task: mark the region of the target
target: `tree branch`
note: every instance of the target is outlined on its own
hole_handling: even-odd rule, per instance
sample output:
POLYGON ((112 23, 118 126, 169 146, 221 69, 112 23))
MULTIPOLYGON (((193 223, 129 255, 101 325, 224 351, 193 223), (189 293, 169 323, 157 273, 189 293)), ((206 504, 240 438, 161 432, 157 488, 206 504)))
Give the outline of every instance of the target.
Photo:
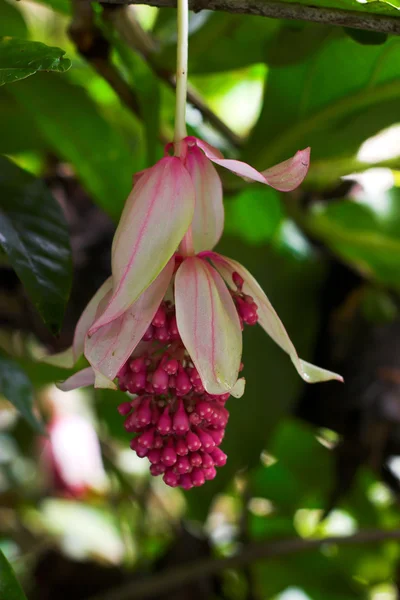
POLYGON ((108 83, 130 111, 140 118, 140 111, 139 102, 137 96, 121 76, 109 59, 110 48, 108 42, 99 30, 94 24, 94 14, 90 3, 79 0, 73 0, 72 4, 73 10, 73 17, 70 25, 68 31, 70 37, 75 44, 79 52, 108 83))
MULTIPOLYGON (((283 2, 267 0, 189 0, 190 9, 196 12, 203 9, 224 11, 232 13, 248 14, 280 19, 300 20, 372 31, 400 35, 400 18, 359 11, 349 11, 341 9, 311 6, 288 2, 283 2)), ((116 5, 127 4, 146 4, 158 7, 176 7, 176 0, 102 0, 103 4, 112 4, 116 5)))
MULTIPOLYGON (((109 7, 105 6, 104 16, 113 26, 125 43, 143 56, 158 78, 164 81, 174 90, 176 86, 175 79, 175 75, 167 70, 159 67, 154 59, 154 55, 156 46, 151 36, 141 28, 133 13, 126 10, 126 6, 119 5, 118 10, 115 3, 109 7)), ((199 110, 203 117, 214 129, 220 133, 235 147, 240 147, 242 141, 240 137, 234 132, 216 115, 193 88, 189 82, 187 98, 190 104, 199 110)))
POLYGON ((241 552, 234 556, 226 558, 207 558, 190 563, 179 565, 157 574, 153 574, 142 581, 136 580, 104 594, 97 595, 89 600, 125 600, 150 598, 159 594, 164 594, 202 577, 208 576, 227 568, 239 568, 263 559, 288 555, 304 551, 316 549, 328 544, 349 545, 379 542, 390 540, 400 540, 400 530, 364 530, 350 536, 336 536, 319 539, 310 539, 294 538, 254 543, 244 546, 241 552))

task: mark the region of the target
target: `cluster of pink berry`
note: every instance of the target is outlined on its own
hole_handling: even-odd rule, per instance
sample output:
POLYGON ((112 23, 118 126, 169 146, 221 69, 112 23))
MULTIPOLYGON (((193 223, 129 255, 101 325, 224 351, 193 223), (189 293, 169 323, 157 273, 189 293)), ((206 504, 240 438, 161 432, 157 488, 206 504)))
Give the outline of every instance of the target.
MULTIPOLYGON (((211 395, 206 392, 199 376, 180 338, 176 323, 175 308, 170 302, 164 301, 160 306, 151 324, 140 345, 140 356, 130 358, 118 374, 119 388, 136 396, 132 401, 121 404, 117 409, 125 418, 125 428, 128 432, 136 434, 130 445, 140 458, 147 457, 151 464, 150 471, 153 476, 162 475, 164 482, 171 487, 179 486, 186 490, 203 484, 216 476, 216 467, 224 466, 228 457, 219 447, 223 439, 229 416, 225 404, 231 394, 211 395)), ((253 324, 257 323, 257 307, 251 298, 242 293, 243 280, 235 272, 233 280, 237 288, 232 294, 242 323, 253 324)))
POLYGON ((258 320, 258 316, 257 311, 258 309, 257 305, 254 301, 253 297, 243 293, 242 288, 243 290, 244 280, 237 272, 233 272, 232 279, 236 287, 236 291, 230 291, 239 316, 242 330, 243 330, 244 324, 249 325, 255 325, 258 320))

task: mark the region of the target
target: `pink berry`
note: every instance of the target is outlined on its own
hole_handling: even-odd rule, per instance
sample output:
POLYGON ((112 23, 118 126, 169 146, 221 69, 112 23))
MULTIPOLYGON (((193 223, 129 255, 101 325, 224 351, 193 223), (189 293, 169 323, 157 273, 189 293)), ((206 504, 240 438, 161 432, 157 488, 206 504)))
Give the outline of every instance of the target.
POLYGON ((189 429, 189 419, 186 412, 182 399, 179 400, 178 408, 173 418, 173 428, 175 432, 180 433, 186 433, 189 429))
POLYGON ((179 485, 180 477, 178 474, 174 473, 171 469, 167 469, 165 473, 164 474, 163 479, 166 484, 171 487, 176 487, 179 485))

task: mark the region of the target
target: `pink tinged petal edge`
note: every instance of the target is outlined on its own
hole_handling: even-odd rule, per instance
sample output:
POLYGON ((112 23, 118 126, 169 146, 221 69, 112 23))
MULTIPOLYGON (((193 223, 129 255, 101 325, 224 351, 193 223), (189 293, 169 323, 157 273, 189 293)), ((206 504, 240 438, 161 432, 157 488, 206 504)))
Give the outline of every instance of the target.
POLYGON ((61 390, 67 392, 79 388, 93 385, 95 381, 95 374, 92 368, 88 367, 74 374, 66 380, 62 382, 57 383, 57 387, 61 390))
POLYGON ((243 291, 253 297, 258 306, 259 323, 268 334, 290 357, 297 371, 304 381, 311 383, 333 380, 344 381, 340 375, 313 365, 299 358, 295 348, 288 335, 284 326, 267 297, 253 276, 239 263, 231 259, 215 253, 208 253, 209 258, 232 289, 236 288, 232 281, 232 273, 237 272, 244 280, 244 284, 243 291))
POLYGON ((266 179, 269 185, 278 190, 284 192, 293 190, 299 186, 306 176, 309 168, 311 150, 309 147, 303 150, 299 150, 293 157, 270 168, 262 172, 266 179))
POLYGON ((193 217, 195 197, 193 185, 190 176, 178 157, 165 157, 143 174, 129 196, 113 241, 112 256, 113 294, 107 307, 88 332, 92 335, 96 330, 117 318, 127 309, 154 280, 165 266, 177 248, 189 226, 193 217))
POLYGON ((112 277, 109 277, 98 290, 89 302, 82 314, 76 326, 72 346, 63 352, 48 356, 41 357, 41 361, 54 366, 58 366, 66 368, 72 368, 83 353, 84 349, 84 342, 87 331, 95 319, 99 305, 103 299, 112 289, 112 277))
POLYGON ((189 142, 195 143, 198 147, 202 149, 206 156, 215 163, 233 172, 239 176, 246 179, 269 185, 279 191, 287 192, 292 190, 299 186, 304 179, 308 171, 310 159, 310 148, 298 151, 293 157, 266 170, 260 172, 246 163, 237 160, 229 159, 224 159, 220 152, 205 142, 197 138, 187 138, 189 142))
POLYGON ((166 292, 174 271, 175 258, 172 258, 155 280, 139 298, 118 318, 97 330, 92 336, 86 338, 85 345, 85 355, 96 372, 96 380, 95 387, 109 387, 109 381, 114 379, 120 369, 132 353, 141 340, 156 312, 166 292))
POLYGON ((236 387, 242 352, 242 337, 238 315, 229 291, 219 274, 210 264, 197 257, 192 257, 185 260, 178 269, 175 281, 175 299, 178 330, 193 362, 198 371, 206 391, 212 394, 221 394, 232 391, 235 387, 238 394, 243 391, 244 385, 240 384, 236 387))
POLYGON ((191 176, 195 191, 195 206, 192 224, 192 236, 195 253, 212 249, 218 242, 222 234, 224 225, 224 211, 222 185, 220 178, 212 163, 204 154, 200 149, 194 146, 189 149, 186 160, 186 168, 191 176))

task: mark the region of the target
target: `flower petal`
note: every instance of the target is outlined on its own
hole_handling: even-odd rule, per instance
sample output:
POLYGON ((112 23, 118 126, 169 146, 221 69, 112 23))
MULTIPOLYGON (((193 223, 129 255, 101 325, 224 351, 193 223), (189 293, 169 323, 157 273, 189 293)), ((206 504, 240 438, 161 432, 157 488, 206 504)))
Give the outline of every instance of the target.
POLYGON ((217 271, 205 261, 196 257, 190 257, 183 261, 177 272, 175 282, 175 299, 178 330, 193 362, 198 371, 204 386, 208 393, 219 394, 230 392, 235 385, 238 377, 242 351, 242 337, 238 315, 229 291, 217 271))
POLYGON ((109 277, 103 284, 95 294, 90 301, 83 312, 77 324, 75 331, 73 343, 73 347, 74 363, 83 354, 85 337, 89 328, 93 323, 97 315, 97 311, 100 304, 107 294, 111 291, 113 283, 112 277, 109 277))
POLYGON ((310 148, 306 148, 306 149, 298 151, 293 157, 262 172, 266 179, 269 185, 278 190, 283 192, 292 191, 300 185, 306 176, 308 171, 310 160, 310 148))
POLYGON ((62 382, 57 383, 57 387, 61 390, 67 392, 79 388, 93 385, 95 381, 95 374, 92 368, 88 367, 74 374, 66 380, 62 382))
POLYGON ((47 355, 40 357, 40 361, 51 365, 66 368, 72 368, 83 353, 84 349, 84 342, 87 331, 92 324, 96 317, 99 304, 103 299, 112 289, 112 277, 109 277, 96 292, 84 310, 76 325, 73 342, 71 347, 59 353, 51 355, 47 355))
POLYGON ((244 279, 243 292, 253 297, 258 306, 259 323, 268 334, 290 357, 296 369, 305 382, 311 383, 335 379, 343 382, 343 378, 339 375, 306 362, 300 359, 297 354, 296 350, 275 310, 265 294, 253 276, 239 263, 231 259, 215 253, 209 253, 208 255, 212 262, 231 288, 235 289, 232 279, 232 273, 236 272, 244 279))
POLYGON ((266 170, 260 172, 246 163, 237 160, 229 159, 224 159, 220 152, 209 144, 197 138, 191 137, 187 138, 188 143, 195 143, 198 147, 202 149, 206 156, 215 163, 230 170, 241 177, 250 180, 269 185, 277 190, 285 192, 290 191, 299 186, 307 174, 310 158, 310 148, 298 151, 293 157, 266 170))
POLYGON ((120 369, 125 363, 141 340, 156 312, 166 292, 173 274, 175 260, 173 257, 155 280, 139 298, 121 316, 99 329, 91 336, 86 338, 85 347, 85 355, 96 372, 96 382, 95 387, 109 387, 108 381, 114 379, 120 369), (101 375, 105 378, 106 386, 102 385, 101 375))
POLYGON ((172 256, 190 225, 193 215, 195 198, 193 185, 190 176, 178 157, 167 156, 143 174, 133 189, 127 201, 113 241, 112 256, 113 292, 110 302, 103 313, 90 329, 90 334, 120 316, 156 278, 172 256))
POLYGON ((195 191, 195 206, 192 224, 192 236, 195 253, 212 249, 217 243, 222 235, 224 224, 224 212, 222 186, 220 178, 212 163, 198 147, 194 146, 190 147, 186 159, 186 168, 191 176, 195 191))

